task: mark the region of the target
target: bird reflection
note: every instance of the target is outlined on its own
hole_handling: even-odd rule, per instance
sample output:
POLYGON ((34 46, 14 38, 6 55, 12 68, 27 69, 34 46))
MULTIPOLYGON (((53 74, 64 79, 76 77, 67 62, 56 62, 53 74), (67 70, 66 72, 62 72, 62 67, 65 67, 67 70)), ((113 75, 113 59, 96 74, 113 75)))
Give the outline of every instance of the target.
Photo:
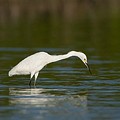
POLYGON ((76 118, 80 116, 81 118, 85 119, 87 118, 83 118, 88 116, 87 105, 87 95, 82 93, 83 94, 76 94, 71 95, 66 93, 67 90, 63 89, 41 89, 17 89, 11 88, 13 89, 9 89, 9 93, 11 97, 10 98, 9 102, 18 108, 21 107, 25 109, 18 109, 22 111, 19 112, 23 112, 30 115, 31 113, 32 115, 35 109, 39 114, 36 116, 34 117, 38 117, 41 116, 42 118, 46 118, 45 115, 46 114, 47 116, 51 116, 51 118, 57 117, 55 118, 57 118, 61 117, 61 120, 63 116, 63 118, 67 119, 76 117, 76 118), (62 94, 65 93, 64 95, 62 94), (29 107, 29 111, 28 109, 29 107))
POLYGON ((63 96, 62 92, 64 93, 66 92, 65 89, 51 89, 53 90, 49 89, 41 89, 43 88, 37 89, 17 89, 11 88, 9 89, 9 93, 11 96, 15 96, 16 97, 12 97, 10 101, 11 103, 16 104, 20 103, 21 104, 31 105, 33 104, 39 106, 45 105, 52 106, 50 105, 55 106, 56 106, 61 103, 65 103, 65 101, 68 103, 78 106, 80 105, 85 106, 87 106, 87 95, 81 94, 83 95, 78 94, 74 95, 64 95, 63 96), (61 93, 62 95, 60 95, 61 93))

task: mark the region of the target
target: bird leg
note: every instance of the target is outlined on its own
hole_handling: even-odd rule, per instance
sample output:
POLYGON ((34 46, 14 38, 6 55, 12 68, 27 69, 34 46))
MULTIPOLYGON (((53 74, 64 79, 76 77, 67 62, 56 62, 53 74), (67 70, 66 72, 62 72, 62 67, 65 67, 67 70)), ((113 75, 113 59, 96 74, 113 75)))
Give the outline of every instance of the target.
POLYGON ((35 73, 35 75, 34 86, 35 87, 37 77, 38 77, 39 72, 35 73))
POLYGON ((32 79, 30 79, 29 83, 30 89, 31 87, 31 83, 32 79))
POLYGON ((31 73, 29 84, 29 85, 31 89, 31 82, 34 75, 34 73, 31 73))

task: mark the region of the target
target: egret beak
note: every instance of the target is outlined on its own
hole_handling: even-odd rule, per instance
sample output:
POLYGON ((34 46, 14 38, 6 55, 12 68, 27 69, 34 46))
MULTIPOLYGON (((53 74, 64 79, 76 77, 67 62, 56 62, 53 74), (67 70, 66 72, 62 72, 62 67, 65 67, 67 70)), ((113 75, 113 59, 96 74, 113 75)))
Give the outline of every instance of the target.
POLYGON ((85 64, 87 67, 91 75, 92 75, 92 73, 90 67, 88 63, 85 63, 85 64))

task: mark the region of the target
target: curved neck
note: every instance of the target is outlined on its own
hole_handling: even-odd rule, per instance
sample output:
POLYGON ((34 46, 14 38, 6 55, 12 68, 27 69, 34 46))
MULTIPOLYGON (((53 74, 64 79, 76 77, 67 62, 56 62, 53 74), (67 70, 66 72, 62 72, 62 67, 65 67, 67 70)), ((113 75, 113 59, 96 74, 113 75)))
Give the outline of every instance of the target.
POLYGON ((78 54, 77 53, 75 54, 74 52, 74 54, 70 52, 69 53, 62 55, 52 55, 50 59, 51 59, 49 63, 54 62, 60 61, 61 60, 66 59, 73 56, 77 56, 78 58, 78 54))

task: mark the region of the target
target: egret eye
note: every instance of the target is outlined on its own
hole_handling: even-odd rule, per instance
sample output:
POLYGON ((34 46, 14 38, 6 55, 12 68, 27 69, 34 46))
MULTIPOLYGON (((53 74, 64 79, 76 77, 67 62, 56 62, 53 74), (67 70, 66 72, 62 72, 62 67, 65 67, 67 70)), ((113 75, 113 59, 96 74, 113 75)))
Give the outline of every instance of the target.
POLYGON ((87 61, 84 57, 84 62, 88 62, 87 61))

